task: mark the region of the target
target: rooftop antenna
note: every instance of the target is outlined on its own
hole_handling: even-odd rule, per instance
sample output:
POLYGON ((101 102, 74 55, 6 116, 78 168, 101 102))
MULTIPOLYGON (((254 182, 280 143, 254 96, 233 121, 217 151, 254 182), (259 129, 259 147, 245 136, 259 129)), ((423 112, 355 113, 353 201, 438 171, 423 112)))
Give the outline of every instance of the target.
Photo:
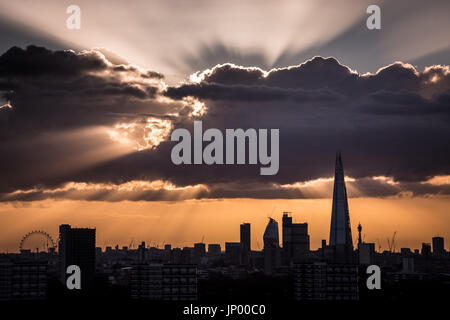
POLYGON ((360 223, 358 225, 358 244, 361 244, 362 242, 361 231, 362 233, 362 227, 360 223))

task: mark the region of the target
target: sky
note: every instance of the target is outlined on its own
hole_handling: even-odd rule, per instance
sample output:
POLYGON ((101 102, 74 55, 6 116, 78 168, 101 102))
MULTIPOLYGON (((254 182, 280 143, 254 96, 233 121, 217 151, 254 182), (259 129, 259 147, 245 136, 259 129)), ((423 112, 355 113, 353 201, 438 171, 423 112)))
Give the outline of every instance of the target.
POLYGON ((128 245, 131 239, 185 245, 200 241, 204 234, 206 242, 238 241, 238 224, 248 220, 253 225, 252 246, 256 249, 269 215, 280 219, 282 211, 290 211, 296 220, 310 223, 311 247, 318 248, 321 239, 328 239, 335 152, 341 149, 349 194, 351 221, 355 240, 357 223, 361 221, 368 241, 383 241, 397 230, 399 246, 418 247, 437 234, 449 238, 450 150, 450 40, 448 36, 450 3, 444 1, 350 1, 77 1, 81 11, 81 29, 69 30, 66 25, 68 1, 0 1, 0 220, 2 227, 0 250, 16 251, 22 234, 40 228, 55 236, 60 223, 97 227, 98 245, 128 245), (175 144, 170 138, 172 131, 182 127, 193 133, 193 121, 202 121, 203 129, 251 128, 280 129, 279 172, 275 175, 259 176, 259 165, 173 165, 170 154, 175 144), (381 8, 381 30, 368 30, 366 6, 377 3, 381 8))

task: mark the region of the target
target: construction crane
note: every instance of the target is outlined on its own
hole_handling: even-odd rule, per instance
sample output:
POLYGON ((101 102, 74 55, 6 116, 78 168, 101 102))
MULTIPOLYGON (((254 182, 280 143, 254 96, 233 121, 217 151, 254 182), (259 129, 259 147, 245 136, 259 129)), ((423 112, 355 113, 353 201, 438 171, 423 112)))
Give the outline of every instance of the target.
POLYGON ((378 252, 381 252, 381 247, 382 247, 379 239, 377 237, 376 241, 378 245, 378 252))
POLYGON ((396 235, 396 231, 395 230, 392 238, 392 243, 391 243, 392 245, 393 251, 394 253, 396 248, 395 239, 396 235))
POLYGON ((395 252, 395 241, 396 231, 394 231, 391 241, 389 238, 387 238, 389 250, 391 252, 395 252))

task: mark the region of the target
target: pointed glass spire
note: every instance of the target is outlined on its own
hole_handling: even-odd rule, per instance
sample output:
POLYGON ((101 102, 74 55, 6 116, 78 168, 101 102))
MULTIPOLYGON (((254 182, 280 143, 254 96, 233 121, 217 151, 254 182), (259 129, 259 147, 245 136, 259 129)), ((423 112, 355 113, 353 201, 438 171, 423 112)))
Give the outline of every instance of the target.
POLYGON ((346 251, 353 251, 353 247, 350 223, 349 210, 348 205, 346 188, 345 183, 343 166, 340 152, 338 152, 336 156, 335 176, 334 185, 332 211, 330 234, 330 238, 329 242, 330 246, 345 246, 346 251))

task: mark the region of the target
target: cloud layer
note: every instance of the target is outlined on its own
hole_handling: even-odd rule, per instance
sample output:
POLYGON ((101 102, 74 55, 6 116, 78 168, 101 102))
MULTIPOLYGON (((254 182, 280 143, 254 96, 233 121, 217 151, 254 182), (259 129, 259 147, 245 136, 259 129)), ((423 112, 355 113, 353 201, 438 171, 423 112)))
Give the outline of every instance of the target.
POLYGON ((2 156, 0 166, 2 201, 73 197, 89 199, 170 200, 193 198, 251 197, 256 198, 292 198, 325 197, 328 192, 304 186, 306 182, 332 177, 336 149, 342 150, 346 175, 352 178, 356 196, 387 196, 403 194, 448 194, 449 183, 428 183, 432 177, 450 175, 450 126, 450 66, 431 66, 421 71, 398 61, 372 74, 361 74, 331 58, 315 57, 298 65, 269 70, 223 64, 193 74, 190 81, 169 88, 165 83, 163 75, 153 70, 145 70, 121 60, 105 50, 74 51, 53 51, 32 46, 25 49, 13 47, 0 57, 0 90, 6 105, 0 109, 0 148, 2 156), (259 176, 259 165, 208 165, 174 166, 170 160, 170 152, 174 142, 169 141, 170 131, 176 128, 186 128, 192 132, 193 120, 202 120, 204 129, 211 128, 276 128, 280 129, 280 170, 276 176, 259 176), (129 191, 119 187, 139 181, 163 184, 129 191))

